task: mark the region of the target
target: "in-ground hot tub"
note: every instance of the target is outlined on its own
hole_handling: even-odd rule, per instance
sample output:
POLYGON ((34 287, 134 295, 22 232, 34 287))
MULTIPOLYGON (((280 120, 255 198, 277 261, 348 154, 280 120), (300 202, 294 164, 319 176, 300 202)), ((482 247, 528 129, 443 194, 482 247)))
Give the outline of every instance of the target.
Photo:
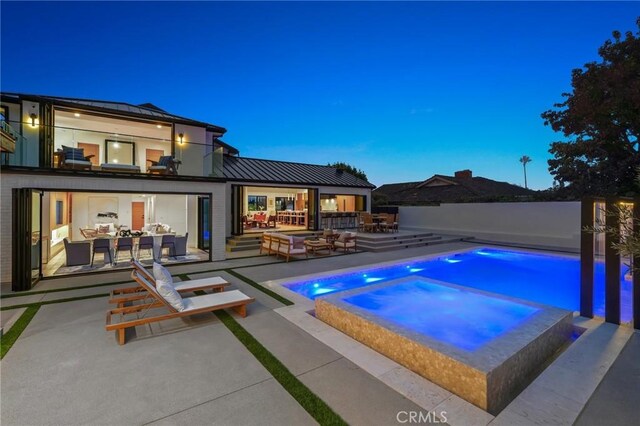
POLYGON ((321 320, 455 394, 492 414, 497 414, 529 383, 534 372, 572 337, 572 312, 459 286, 416 277, 409 278, 333 294, 315 299, 316 315, 321 320))

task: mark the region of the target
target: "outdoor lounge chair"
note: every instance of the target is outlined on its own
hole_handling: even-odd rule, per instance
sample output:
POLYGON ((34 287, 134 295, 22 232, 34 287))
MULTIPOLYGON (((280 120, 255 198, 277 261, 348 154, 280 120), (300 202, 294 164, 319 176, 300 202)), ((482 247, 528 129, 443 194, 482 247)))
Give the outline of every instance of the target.
POLYGON ((134 269, 130 275, 139 285, 145 289, 154 300, 150 303, 112 309, 107 312, 105 327, 107 331, 115 331, 119 345, 125 344, 125 334, 127 329, 151 323, 229 308, 234 309, 241 317, 246 317, 246 305, 256 300, 237 290, 196 296, 182 299, 184 307, 181 311, 177 309, 155 289, 155 287, 145 276, 134 269), (165 308, 169 312, 145 317, 150 309, 165 308), (120 316, 123 321, 115 323, 112 320, 114 316, 120 316), (130 314, 137 315, 134 319, 127 320, 123 317, 130 314))
POLYGON ((161 156, 158 161, 150 160, 145 160, 152 164, 146 168, 149 174, 174 175, 178 175, 178 168, 181 162, 172 156, 161 156))
POLYGON ((56 168, 90 170, 92 166, 91 160, 95 155, 91 155, 85 156, 83 148, 68 147, 64 145, 55 152, 54 156, 56 160, 56 168))
MULTIPOLYGON (((214 292, 221 292, 229 283, 219 276, 211 277, 194 280, 190 280, 174 283, 174 289, 180 293, 210 290, 214 292)), ((109 303, 122 307, 126 303, 147 299, 149 296, 146 289, 142 286, 131 287, 112 290, 110 296, 109 303)), ((146 278, 147 281, 155 287, 155 279, 151 273, 145 269, 143 265, 136 260, 131 261, 133 269, 146 278)))

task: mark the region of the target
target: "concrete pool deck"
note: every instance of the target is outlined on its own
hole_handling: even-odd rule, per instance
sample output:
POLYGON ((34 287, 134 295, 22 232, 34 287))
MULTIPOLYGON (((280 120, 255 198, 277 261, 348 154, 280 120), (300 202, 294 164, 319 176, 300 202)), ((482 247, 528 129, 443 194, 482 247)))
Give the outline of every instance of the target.
MULTIPOLYGON (((106 297, 43 305, 1 363, 2 373, 0 406, 2 424, 69 424, 92 423, 129 424, 155 423, 174 424, 201 424, 216 421, 222 424, 314 424, 314 420, 273 378, 215 316, 208 314, 186 322, 178 320, 150 329, 138 328, 137 337, 125 346, 117 346, 113 334, 104 331, 104 314, 107 308, 106 297)), ((609 369, 632 333, 631 329, 578 319, 590 329, 563 354, 526 390, 495 419, 486 413, 473 411, 428 381, 417 379, 372 350, 360 348, 347 337, 310 317, 296 305, 285 307, 279 302, 225 271, 201 272, 229 268, 257 282, 261 282, 456 249, 471 245, 461 243, 384 253, 369 253, 321 258, 316 260, 284 263, 266 257, 246 258, 203 264, 170 267, 171 274, 185 274, 193 280, 201 276, 220 275, 258 301, 249 307, 249 317, 236 320, 270 351, 298 378, 350 424, 396 424, 398 412, 431 408, 447 411, 449 424, 496 424, 573 423, 609 369)), ((28 294, 1 300, 3 307, 46 300, 50 301, 108 292, 114 284, 52 293, 28 294)), ((43 281, 33 291, 97 284, 129 280, 127 272, 43 281)))

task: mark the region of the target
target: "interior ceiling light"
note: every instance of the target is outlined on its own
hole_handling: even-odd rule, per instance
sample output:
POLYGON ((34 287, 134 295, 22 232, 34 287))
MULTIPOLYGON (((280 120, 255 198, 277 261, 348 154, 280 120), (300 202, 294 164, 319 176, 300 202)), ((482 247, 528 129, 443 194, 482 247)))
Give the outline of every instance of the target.
POLYGON ((80 114, 78 113, 74 113, 75 118, 76 117, 80 117, 80 114))
POLYGON ((163 128, 162 127, 162 125, 158 124, 157 127, 159 129, 163 128))

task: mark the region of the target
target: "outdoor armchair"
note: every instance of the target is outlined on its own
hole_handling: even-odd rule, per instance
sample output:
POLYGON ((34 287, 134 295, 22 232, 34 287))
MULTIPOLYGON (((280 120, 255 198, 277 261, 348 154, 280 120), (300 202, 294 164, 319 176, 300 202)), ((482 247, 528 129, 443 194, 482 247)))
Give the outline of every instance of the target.
POLYGON ((178 174, 177 170, 181 162, 172 156, 161 156, 158 161, 150 160, 145 160, 151 164, 147 169, 149 174, 176 175, 178 174))

